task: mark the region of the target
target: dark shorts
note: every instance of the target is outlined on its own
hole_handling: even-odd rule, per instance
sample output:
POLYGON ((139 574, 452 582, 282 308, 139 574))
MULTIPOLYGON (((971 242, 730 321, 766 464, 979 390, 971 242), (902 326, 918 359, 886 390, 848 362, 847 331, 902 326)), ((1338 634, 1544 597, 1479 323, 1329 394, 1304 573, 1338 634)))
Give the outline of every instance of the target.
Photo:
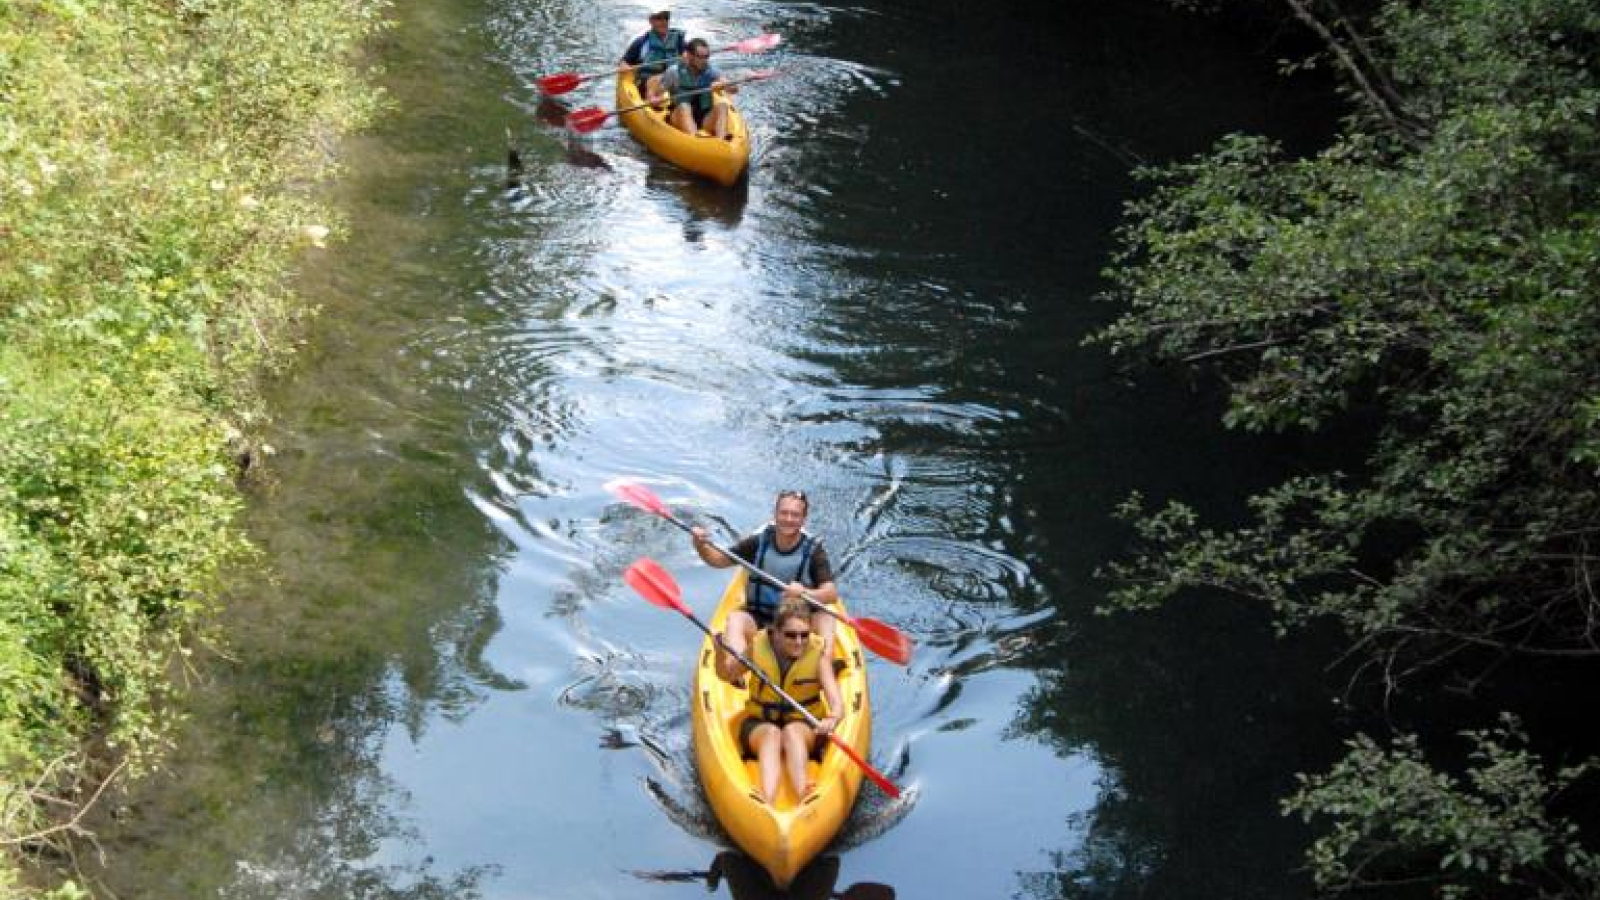
POLYGON ((674 113, 678 107, 688 107, 697 126, 703 125, 705 118, 709 115, 710 109, 702 110, 698 104, 689 100, 685 100, 675 104, 674 113))
MULTIPOLYGON (((754 758, 756 754, 755 748, 750 745, 750 738, 757 726, 765 723, 765 720, 752 716, 748 716, 741 723, 739 733, 739 745, 746 758, 754 758)), ((822 752, 829 742, 825 736, 817 735, 814 741, 810 756, 814 760, 820 760, 822 752)))
POLYGON ((751 616, 758 628, 766 628, 770 626, 772 622, 772 617, 776 610, 774 609, 759 609, 752 607, 747 604, 742 604, 739 609, 751 616))

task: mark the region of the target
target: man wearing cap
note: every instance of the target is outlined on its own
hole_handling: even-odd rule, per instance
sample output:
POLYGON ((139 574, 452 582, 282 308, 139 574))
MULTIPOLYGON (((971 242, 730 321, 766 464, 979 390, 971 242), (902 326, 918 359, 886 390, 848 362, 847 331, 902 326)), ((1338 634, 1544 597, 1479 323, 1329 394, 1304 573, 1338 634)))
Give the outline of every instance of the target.
POLYGON ((680 58, 685 48, 685 34, 682 30, 669 27, 671 12, 664 10, 649 14, 650 29, 631 42, 622 58, 622 64, 626 66, 637 66, 635 79, 647 96, 660 95, 659 81, 664 69, 680 58))

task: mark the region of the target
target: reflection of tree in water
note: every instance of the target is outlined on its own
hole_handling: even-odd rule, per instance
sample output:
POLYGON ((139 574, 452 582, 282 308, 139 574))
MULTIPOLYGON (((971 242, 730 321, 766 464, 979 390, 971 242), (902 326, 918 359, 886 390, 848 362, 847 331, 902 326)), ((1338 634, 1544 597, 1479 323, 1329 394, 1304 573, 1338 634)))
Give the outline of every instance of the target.
MULTIPOLYGON (((385 733, 423 701, 407 694, 381 657, 360 652, 345 658, 280 658, 250 669, 233 668, 200 693, 171 765, 182 781, 150 780, 116 807, 124 823, 99 823, 110 869, 92 874, 120 896, 217 896, 231 898, 471 898, 492 869, 478 866, 444 876, 428 871, 428 865, 373 865, 368 862, 385 846, 413 842, 416 832, 394 813, 408 803, 404 792, 382 774, 380 757, 385 733), (129 836, 123 844, 118 829, 126 826, 129 836)), ((454 684, 455 678, 437 678, 435 683, 454 684)))
POLYGON ((1315 647, 1279 645, 1249 610, 1222 611, 1215 605, 1142 618, 1089 622, 1072 641, 1042 640, 1031 659, 1041 680, 1025 698, 1011 732, 1046 740, 1064 754, 1091 754, 1104 771, 1094 808, 1066 823, 1079 837, 1074 848, 1049 854, 1055 871, 1020 873, 1026 893, 1037 898, 1277 898, 1309 895, 1310 884, 1298 871, 1307 834, 1301 825, 1278 814, 1278 800, 1292 789, 1294 772, 1320 768, 1337 749, 1337 733, 1318 671, 1296 656, 1318 655, 1315 647))
MULTIPOLYGON (((418 384, 441 392, 451 373, 421 373, 414 356, 391 354, 387 368, 346 370, 362 357, 344 345, 397 323, 370 316, 359 323, 336 315, 327 319, 330 351, 304 380, 308 396, 282 398, 278 405, 304 417, 271 437, 278 448, 271 490, 251 508, 250 530, 271 566, 271 578, 247 577, 236 587, 223 624, 230 658, 203 662, 204 683, 187 692, 186 723, 165 768, 176 775, 151 778, 111 805, 118 819, 96 822, 106 868, 89 874, 120 897, 258 897, 399 898, 470 897, 490 870, 476 867, 449 874, 431 873, 429 863, 390 865, 375 860, 402 858, 416 834, 397 815, 409 798, 383 774, 381 754, 392 727, 402 726, 418 741, 430 720, 460 720, 482 703, 488 691, 517 687, 486 664, 484 649, 502 625, 494 599, 499 563, 511 547, 462 493, 478 478, 461 422, 432 417, 396 418, 393 407, 421 408, 418 384)), ((428 401, 430 409, 470 412, 471 405, 428 401)))

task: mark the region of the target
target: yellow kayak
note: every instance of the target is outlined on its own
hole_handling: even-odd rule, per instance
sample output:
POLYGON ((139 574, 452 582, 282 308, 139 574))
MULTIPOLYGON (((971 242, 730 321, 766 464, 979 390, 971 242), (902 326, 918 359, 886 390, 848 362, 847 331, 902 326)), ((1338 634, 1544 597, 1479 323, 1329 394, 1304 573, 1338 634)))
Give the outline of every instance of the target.
MULTIPOLYGON (((729 100, 729 125, 727 138, 720 140, 703 131, 693 136, 683 133, 668 122, 668 111, 665 106, 644 108, 620 114, 620 118, 633 137, 658 156, 684 169, 728 187, 735 184, 747 168, 750 152, 748 132, 743 118, 729 100)), ((622 109, 642 104, 643 99, 631 73, 618 73, 615 108, 622 109)), ((720 89, 716 96, 723 99, 720 89)))
MULTIPOLYGON (((709 637, 703 642, 694 677, 693 736, 696 762, 704 788, 715 815, 739 847, 766 869, 779 889, 787 889, 798 873, 832 841, 852 810, 863 776, 863 770, 830 743, 817 761, 808 762, 808 776, 818 789, 801 804, 784 778, 776 803, 769 806, 759 800, 759 776, 755 759, 745 759, 736 741, 748 693, 718 678, 714 669, 715 649, 709 637)), ((871 717, 863 655, 855 634, 842 626, 836 630, 835 645, 839 690, 848 712, 838 728, 838 737, 864 757, 869 753, 871 717)), ((743 603, 747 575, 741 570, 730 583, 710 623, 713 632, 723 632, 728 613, 743 603)))

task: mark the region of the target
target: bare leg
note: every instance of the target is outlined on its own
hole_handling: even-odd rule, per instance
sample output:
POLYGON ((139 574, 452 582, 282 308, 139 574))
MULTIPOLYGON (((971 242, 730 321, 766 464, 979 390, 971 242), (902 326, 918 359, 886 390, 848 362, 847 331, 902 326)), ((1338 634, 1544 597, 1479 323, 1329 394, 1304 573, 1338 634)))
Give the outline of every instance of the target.
POLYGON ((694 135, 698 130, 690 105, 686 101, 675 106, 671 114, 671 123, 681 131, 687 134, 694 135))
POLYGON ((646 86, 645 99, 650 102, 655 102, 661 98, 663 93, 661 87, 662 75, 658 74, 650 77, 646 80, 646 86))
POLYGON ((833 616, 823 612, 813 610, 811 620, 813 628, 823 643, 823 659, 831 661, 833 657, 833 652, 837 622, 833 616))
POLYGON ((763 797, 769 805, 775 802, 779 786, 783 749, 784 735, 775 724, 763 723, 755 728, 751 733, 749 741, 756 754, 760 777, 760 790, 763 797))
MULTIPOLYGON (((732 650, 739 654, 746 654, 755 633, 757 627, 753 618, 744 610, 734 610, 728 615, 725 626, 724 641, 732 650)), ((718 675, 726 681, 738 685, 744 683, 746 669, 734 656, 723 651, 719 645, 717 656, 718 675)))
POLYGON ((714 105, 704 124, 704 128, 720 140, 727 136, 727 129, 728 117, 727 113, 728 103, 724 100, 718 100, 714 105))
POLYGON ((814 733, 809 724, 803 721, 798 721, 785 724, 782 734, 782 746, 785 766, 792 787, 797 800, 804 799, 809 782, 806 773, 807 762, 814 739, 814 733))

